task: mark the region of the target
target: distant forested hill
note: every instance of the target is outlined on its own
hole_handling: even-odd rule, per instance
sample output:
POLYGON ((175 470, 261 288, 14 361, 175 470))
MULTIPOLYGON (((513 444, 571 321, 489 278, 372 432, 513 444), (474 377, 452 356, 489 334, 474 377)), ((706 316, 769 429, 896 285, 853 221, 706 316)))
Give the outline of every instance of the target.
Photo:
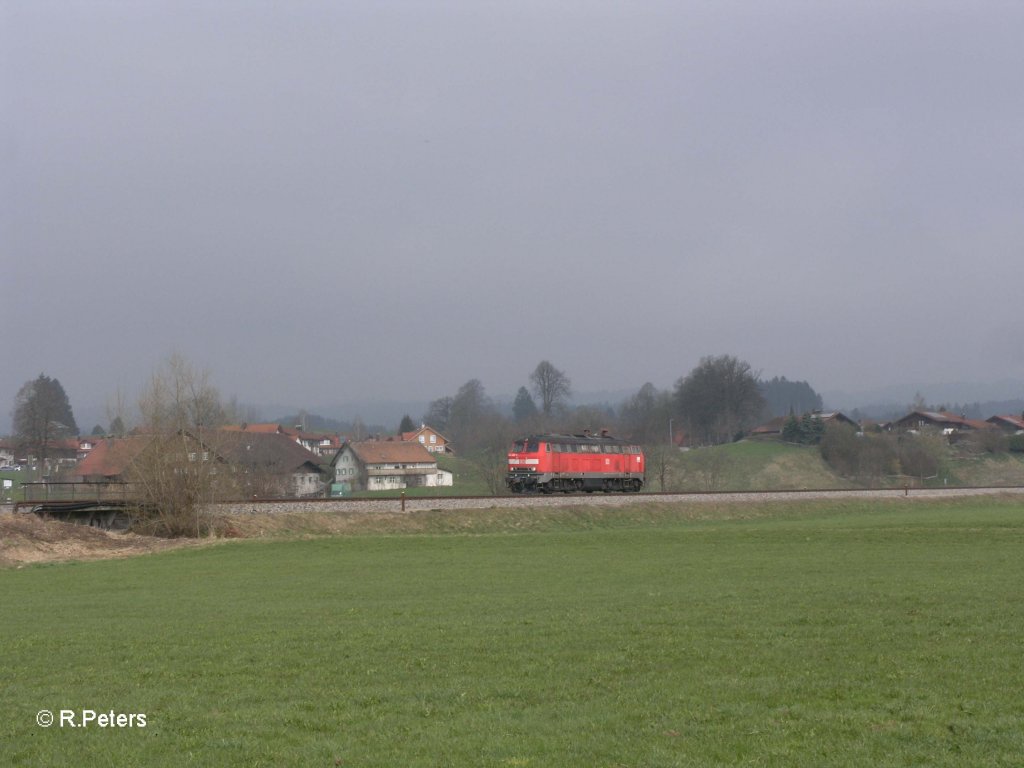
POLYGON ((790 381, 783 377, 776 377, 770 380, 759 382, 760 391, 766 402, 766 407, 769 417, 785 416, 791 413, 796 414, 801 414, 822 409, 823 403, 822 397, 805 381, 790 381))

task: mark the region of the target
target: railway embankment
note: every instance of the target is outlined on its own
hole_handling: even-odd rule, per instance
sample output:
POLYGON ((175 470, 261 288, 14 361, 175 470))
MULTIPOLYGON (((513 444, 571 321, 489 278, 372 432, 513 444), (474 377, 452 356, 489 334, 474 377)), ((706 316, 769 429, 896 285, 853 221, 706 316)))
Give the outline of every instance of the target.
POLYGON ((1006 494, 1024 496, 1024 487, 991 487, 987 488, 920 488, 722 492, 700 493, 589 494, 544 494, 523 496, 421 497, 365 499, 359 498, 290 500, 259 500, 219 503, 211 506, 210 511, 227 516, 281 514, 338 514, 409 513, 433 510, 456 510, 574 506, 624 506, 648 503, 669 504, 720 504, 777 502, 816 499, 934 499, 1006 494))

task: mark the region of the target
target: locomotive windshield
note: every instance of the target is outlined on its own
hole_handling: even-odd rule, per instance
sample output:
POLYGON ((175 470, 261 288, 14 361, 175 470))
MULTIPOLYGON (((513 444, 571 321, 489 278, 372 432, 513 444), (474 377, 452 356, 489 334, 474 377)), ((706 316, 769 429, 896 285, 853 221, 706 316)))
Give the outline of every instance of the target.
POLYGON ((538 441, 535 439, 530 439, 528 440, 518 440, 514 442, 512 451, 516 453, 521 453, 525 452, 530 453, 534 453, 538 451, 539 445, 538 441))

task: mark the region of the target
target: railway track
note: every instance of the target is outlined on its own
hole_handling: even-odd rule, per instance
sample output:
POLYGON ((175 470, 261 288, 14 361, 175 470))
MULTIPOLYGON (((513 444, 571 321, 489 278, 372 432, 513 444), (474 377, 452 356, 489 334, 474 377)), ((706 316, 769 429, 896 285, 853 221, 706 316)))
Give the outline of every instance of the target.
POLYGON ((441 496, 431 497, 413 496, 370 499, 361 498, 311 499, 259 499, 216 504, 219 511, 229 514, 288 512, 413 512, 435 510, 545 507, 550 506, 619 506, 649 503, 676 504, 735 503, 752 503, 806 499, 934 499, 989 495, 1019 495, 1024 502, 1024 486, 975 488, 915 488, 769 491, 612 494, 595 493, 518 495, 510 496, 441 496))
MULTIPOLYGON (((702 492, 672 493, 562 493, 495 496, 419 496, 368 498, 255 499, 221 502, 212 505, 212 511, 229 515, 307 513, 372 514, 403 514, 438 510, 509 509, 576 506, 620 506, 655 503, 684 505, 761 503, 813 499, 831 500, 852 499, 935 499, 991 495, 1018 495, 1024 504, 1024 486, 972 488, 923 488, 702 492)), ((46 502, 20 502, 9 511, 34 513, 40 516, 111 529, 126 529, 129 519, 123 502, 116 505, 50 501, 46 502)))

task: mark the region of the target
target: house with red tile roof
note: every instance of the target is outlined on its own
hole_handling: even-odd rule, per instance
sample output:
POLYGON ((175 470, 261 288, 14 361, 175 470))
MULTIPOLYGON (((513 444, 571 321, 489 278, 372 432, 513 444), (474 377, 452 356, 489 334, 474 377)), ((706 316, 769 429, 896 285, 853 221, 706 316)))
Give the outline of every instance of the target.
POLYGON ((339 487, 349 490, 389 490, 422 487, 452 486, 452 473, 438 469, 436 456, 417 440, 411 441, 380 440, 376 441, 346 442, 333 459, 334 481, 339 487))
POLYGON ((143 453, 155 441, 155 434, 136 434, 120 438, 104 438, 97 441, 85 457, 80 460, 74 474, 83 482, 126 482, 133 467, 143 453))
POLYGON ((147 452, 182 450, 182 461, 197 462, 216 462, 224 467, 219 483, 221 493, 231 496, 290 497, 304 497, 321 495, 323 490, 323 474, 318 458, 286 435, 260 432, 246 433, 212 430, 200 440, 186 433, 180 434, 185 440, 185 446, 154 434, 138 434, 122 438, 107 438, 100 441, 78 465, 76 475, 82 482, 130 482, 135 480, 134 473, 145 466, 147 452))
POLYGON ((450 441, 439 432, 430 426, 422 425, 419 429, 414 431, 401 433, 400 438, 403 442, 418 442, 426 448, 430 453, 451 453, 450 441))

